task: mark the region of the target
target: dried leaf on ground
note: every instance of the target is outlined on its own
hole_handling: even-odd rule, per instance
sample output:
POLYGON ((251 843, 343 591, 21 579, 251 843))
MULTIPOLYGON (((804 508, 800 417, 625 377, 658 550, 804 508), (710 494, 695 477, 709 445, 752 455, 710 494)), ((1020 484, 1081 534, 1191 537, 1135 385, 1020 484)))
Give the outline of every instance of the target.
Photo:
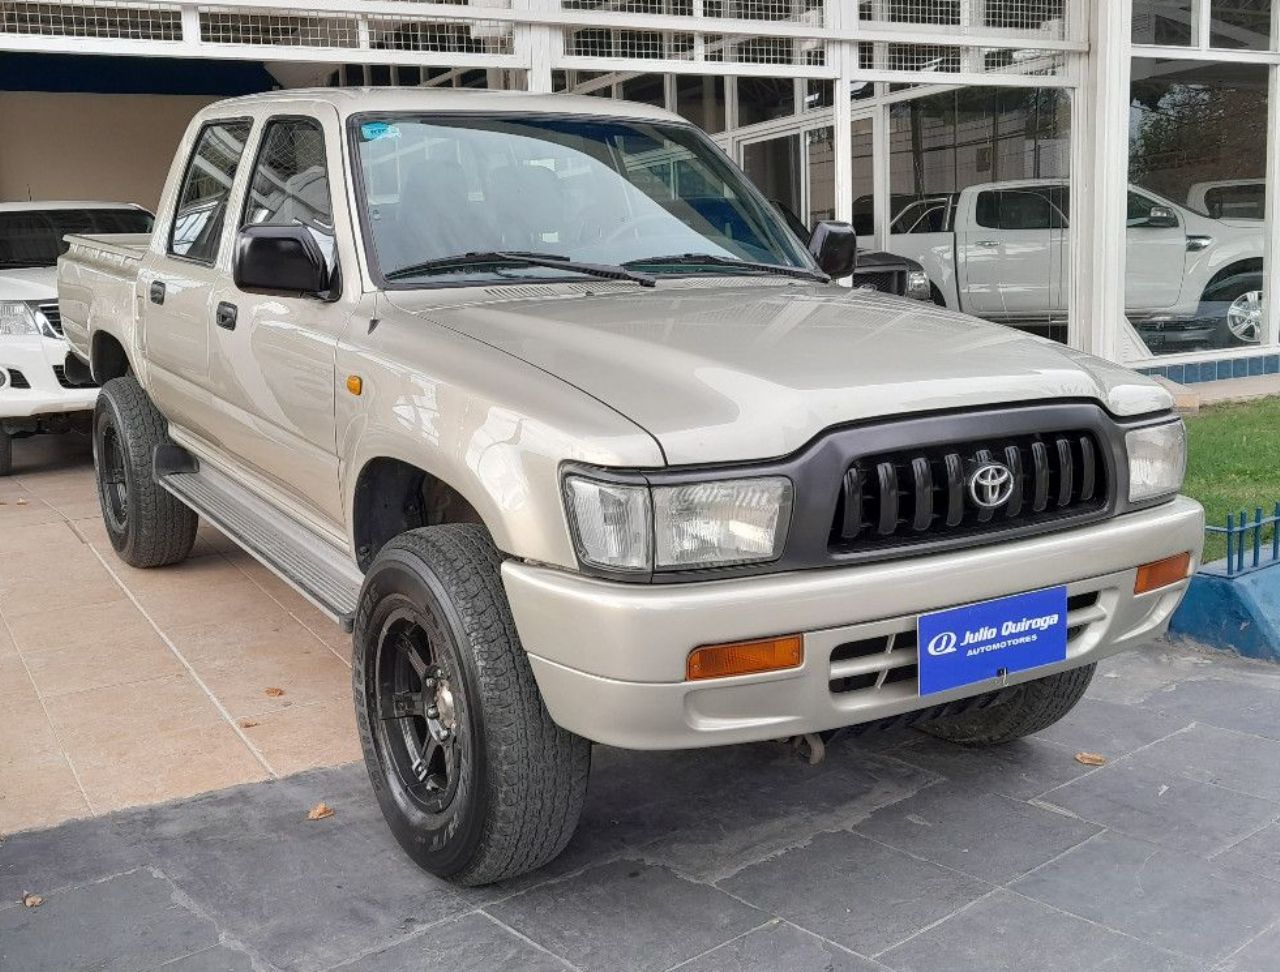
POLYGON ((238 721, 239 728, 248 729, 256 727, 260 724, 252 719, 244 718, 238 721))
POLYGON ((1079 752, 1074 757, 1076 761, 1082 764, 1090 766, 1103 766, 1108 762, 1107 757, 1100 754, 1088 752, 1079 752))
POLYGON ((308 820, 320 820, 334 815, 334 810, 324 802, 320 802, 311 808, 307 815, 308 820))
POLYGON ((23 905, 28 908, 33 908, 41 906, 44 902, 43 896, 29 892, 24 894, 22 901, 23 905))
POLYGON ((18 498, 16 501, 16 505, 22 506, 27 505, 28 501, 24 498, 18 498))
POLYGON ((285 692, 282 688, 274 687, 267 687, 265 691, 266 696, 274 698, 284 696, 285 692))

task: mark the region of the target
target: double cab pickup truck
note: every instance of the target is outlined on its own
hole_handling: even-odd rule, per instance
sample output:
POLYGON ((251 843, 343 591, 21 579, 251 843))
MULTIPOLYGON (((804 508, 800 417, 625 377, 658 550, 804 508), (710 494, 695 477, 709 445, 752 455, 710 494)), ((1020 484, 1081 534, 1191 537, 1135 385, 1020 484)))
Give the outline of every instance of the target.
MULTIPOLYGON (((998 322, 1034 327, 1065 319, 1071 277, 1068 229, 1069 189, 1065 181, 1029 180, 975 185, 954 194, 919 199, 902 208, 891 225, 888 250, 920 261, 933 287, 936 303, 998 322)), ((1262 330, 1261 283, 1265 230, 1257 220, 1206 216, 1132 185, 1127 196, 1125 313, 1150 347, 1167 351, 1257 343, 1262 330)))
POLYGON ((1201 555, 1203 512, 1180 496, 1186 436, 1166 390, 1139 375, 1046 341, 924 303, 833 284, 854 270, 857 240, 848 224, 820 223, 806 246, 704 133, 665 110, 588 98, 495 91, 292 90, 216 103, 197 114, 177 151, 151 237, 73 236, 58 273, 66 337, 102 386, 94 421, 94 452, 105 528, 121 559, 140 568, 181 562, 203 516, 352 631, 354 705, 371 783, 395 837, 424 869, 469 885, 497 881, 543 865, 565 847, 584 804, 592 743, 639 749, 705 748, 907 722, 960 745, 998 745, 1054 723, 1080 699, 1099 659, 1162 633, 1201 555), (652 158, 679 161, 679 190, 653 176, 652 158))

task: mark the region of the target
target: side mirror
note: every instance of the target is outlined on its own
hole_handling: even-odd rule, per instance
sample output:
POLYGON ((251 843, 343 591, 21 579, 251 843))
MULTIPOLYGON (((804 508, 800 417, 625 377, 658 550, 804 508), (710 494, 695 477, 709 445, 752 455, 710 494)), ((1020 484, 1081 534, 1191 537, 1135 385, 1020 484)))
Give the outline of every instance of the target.
POLYGON ((839 278, 849 276, 855 271, 857 262, 857 234, 849 223, 833 221, 821 221, 816 226, 810 239, 808 247, 810 252, 816 259, 821 269, 833 278, 839 278))
POLYGON ((237 236, 233 264, 233 281, 240 290, 251 293, 305 295, 321 295, 330 288, 330 276, 323 254, 310 231, 303 225, 252 225, 242 228, 237 236))
POLYGON ((1176 214, 1171 208, 1164 206, 1153 206, 1150 210, 1146 221, 1144 225, 1151 228, 1175 228, 1180 224, 1176 214))

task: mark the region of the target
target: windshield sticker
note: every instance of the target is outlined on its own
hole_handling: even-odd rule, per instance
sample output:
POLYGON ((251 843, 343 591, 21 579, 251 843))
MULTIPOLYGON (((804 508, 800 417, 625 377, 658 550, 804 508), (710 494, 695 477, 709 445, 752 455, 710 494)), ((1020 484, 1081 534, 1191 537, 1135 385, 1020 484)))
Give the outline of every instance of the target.
POLYGON ((372 141, 387 138, 400 138, 400 130, 394 125, 384 122, 369 122, 361 125, 361 133, 364 141, 372 141))

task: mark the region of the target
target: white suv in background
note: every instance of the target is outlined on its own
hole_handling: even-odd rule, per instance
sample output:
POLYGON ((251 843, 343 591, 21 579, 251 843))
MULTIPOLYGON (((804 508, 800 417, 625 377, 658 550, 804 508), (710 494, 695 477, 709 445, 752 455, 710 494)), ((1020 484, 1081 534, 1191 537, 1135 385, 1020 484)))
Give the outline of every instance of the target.
POLYGON ((149 234, 153 220, 151 213, 136 205, 105 202, 45 202, 0 203, 0 476, 8 474, 12 465, 12 438, 43 432, 58 432, 81 426, 86 432, 98 392, 87 370, 73 357, 68 360, 69 348, 63 336, 56 289, 56 260, 66 248, 62 238, 69 233, 102 233, 149 234))

